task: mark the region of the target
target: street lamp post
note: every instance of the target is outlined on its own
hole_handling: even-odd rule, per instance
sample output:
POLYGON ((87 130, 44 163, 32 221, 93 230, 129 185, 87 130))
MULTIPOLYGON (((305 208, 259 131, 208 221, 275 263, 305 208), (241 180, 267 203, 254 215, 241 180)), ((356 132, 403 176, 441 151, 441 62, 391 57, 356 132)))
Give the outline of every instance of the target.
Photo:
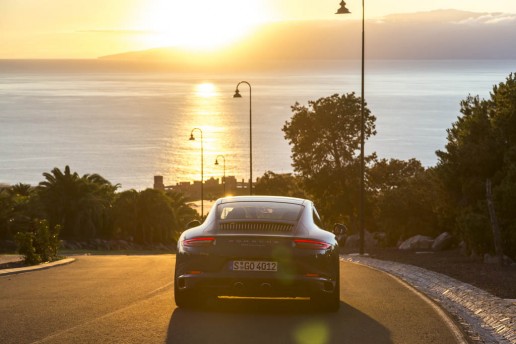
POLYGON ((252 185, 253 178, 252 177, 252 109, 251 105, 252 97, 252 92, 250 83, 246 81, 242 81, 237 84, 234 96, 232 97, 236 98, 240 98, 242 97, 240 93, 238 88, 240 84, 244 83, 248 85, 250 94, 249 101, 249 124, 250 122, 249 129, 250 151, 249 156, 250 154, 250 165, 249 194, 251 195, 253 194, 252 185))
POLYGON ((203 192, 203 183, 204 185, 203 177, 203 173, 204 169, 203 165, 204 160, 203 155, 203 133, 201 129, 199 128, 196 128, 192 129, 191 134, 189 140, 191 141, 195 141, 195 136, 194 138, 193 132, 196 130, 200 132, 201 138, 201 218, 203 218, 204 214, 203 199, 204 201, 203 192))
MULTIPOLYGON (((360 228, 360 237, 359 241, 360 249, 360 254, 364 255, 364 233, 365 219, 364 217, 365 213, 364 209, 365 187, 365 159, 364 155, 365 133, 364 95, 365 91, 364 92, 365 57, 365 0, 362 0, 362 37, 361 60, 361 132, 360 140, 361 144, 360 151, 360 171, 361 175, 360 186, 359 216, 360 228)), ((346 3, 342 0, 340 3, 340 7, 336 13, 337 14, 347 14, 351 12, 346 7, 346 3)))
POLYGON ((226 193, 226 173, 225 175, 226 168, 226 164, 224 155, 217 155, 215 162, 215 165, 219 165, 218 159, 220 156, 223 160, 223 194, 225 197, 226 193))

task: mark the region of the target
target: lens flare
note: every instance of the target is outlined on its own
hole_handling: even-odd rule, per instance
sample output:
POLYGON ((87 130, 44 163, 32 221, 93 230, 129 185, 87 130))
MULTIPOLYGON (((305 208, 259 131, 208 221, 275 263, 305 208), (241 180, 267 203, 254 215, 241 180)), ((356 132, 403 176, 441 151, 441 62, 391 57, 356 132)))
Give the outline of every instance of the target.
POLYGON ((329 342, 330 336, 329 330, 327 325, 322 322, 318 321, 317 322, 313 322, 302 324, 294 333, 295 342, 299 344, 324 344, 329 342))

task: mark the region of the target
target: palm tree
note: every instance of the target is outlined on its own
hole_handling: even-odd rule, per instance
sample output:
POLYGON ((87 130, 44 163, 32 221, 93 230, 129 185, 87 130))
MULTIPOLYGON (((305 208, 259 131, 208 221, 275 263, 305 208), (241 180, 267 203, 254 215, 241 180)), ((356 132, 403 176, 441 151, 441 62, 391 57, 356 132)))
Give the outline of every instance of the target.
POLYGON ((124 191, 116 195, 116 199, 111 212, 115 234, 117 238, 131 239, 138 243, 145 244, 158 242, 163 243, 171 243, 176 241, 181 231, 187 223, 197 216, 197 212, 191 208, 187 206, 185 198, 182 194, 175 192, 164 192, 152 189, 148 189, 140 192, 133 190, 124 191))
POLYGON ((175 216, 174 231, 173 236, 176 241, 184 229, 187 223, 195 219, 200 217, 196 210, 192 209, 188 204, 187 200, 183 194, 175 191, 167 191, 166 194, 169 200, 175 216))
POLYGON ((66 166, 63 173, 58 167, 52 169, 50 173, 42 173, 46 180, 39 183, 38 188, 41 200, 49 221, 50 227, 53 227, 58 224, 62 226, 62 232, 63 236, 71 236, 73 232, 73 221, 76 212, 75 201, 78 198, 80 177, 77 173, 71 173, 69 166, 66 166))
POLYGON ((80 178, 83 183, 84 193, 84 197, 81 198, 79 205, 82 210, 79 215, 78 220, 83 234, 90 238, 98 236, 100 232, 106 235, 108 224, 108 212, 115 200, 115 193, 120 185, 118 184, 113 185, 103 177, 97 174, 87 174, 80 178))
POLYGON ((112 209, 110 213, 113 220, 114 233, 115 237, 126 239, 134 239, 135 236, 139 227, 138 222, 138 201, 139 195, 138 191, 133 189, 124 191, 116 195, 116 200, 114 201, 112 209))
POLYGON ((46 180, 39 183, 38 191, 49 221, 50 226, 61 225, 63 237, 75 237, 92 238, 96 236, 98 232, 105 224, 106 211, 110 208, 114 198, 114 194, 119 185, 113 185, 98 174, 87 174, 81 177, 75 172, 71 173, 69 166, 65 166, 64 173, 57 166, 49 173, 42 173, 46 180))
POLYGON ((138 201, 138 222, 140 227, 139 229, 137 238, 143 243, 166 242, 171 242, 173 239, 172 230, 175 220, 173 211, 164 192, 153 189, 146 189, 140 193, 138 201))
POLYGON ((19 196, 30 196, 33 190, 32 185, 28 184, 19 183, 12 186, 7 189, 8 193, 12 196, 18 195, 19 196))

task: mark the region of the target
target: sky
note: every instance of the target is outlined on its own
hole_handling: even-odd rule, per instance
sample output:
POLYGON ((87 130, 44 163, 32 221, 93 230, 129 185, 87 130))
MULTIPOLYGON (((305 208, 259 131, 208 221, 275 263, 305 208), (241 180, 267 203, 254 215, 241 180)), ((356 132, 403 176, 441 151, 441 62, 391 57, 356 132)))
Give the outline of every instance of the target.
MULTIPOLYGON (((360 0, 345 1, 352 14, 343 16, 333 14, 339 7, 339 0, 193 0, 43 0, 0 0, 0 58, 93 58, 104 55, 163 46, 178 46, 193 49, 214 49, 243 38, 261 23, 270 21, 323 19, 344 20, 360 19, 362 11, 360 0)), ((476 12, 490 12, 516 13, 516 0, 492 0, 488 2, 477 0, 366 0, 366 18, 371 19, 395 13, 410 13, 443 9, 454 9, 476 12)))

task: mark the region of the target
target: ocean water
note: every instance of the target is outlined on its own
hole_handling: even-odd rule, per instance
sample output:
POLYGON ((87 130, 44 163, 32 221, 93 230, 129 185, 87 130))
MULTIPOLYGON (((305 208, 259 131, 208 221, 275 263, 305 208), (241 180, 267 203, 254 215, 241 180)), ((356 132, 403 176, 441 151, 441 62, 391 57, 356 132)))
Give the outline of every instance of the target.
MULTIPOLYGON (((226 162, 226 175, 233 175, 240 179, 249 179, 249 108, 252 111, 253 159, 253 178, 269 170, 279 173, 292 171, 289 144, 284 138, 281 128, 292 115, 291 107, 296 101, 301 104, 337 93, 360 92, 360 61, 305 61, 296 66, 285 66, 260 72, 186 73, 113 67, 112 62, 70 61, 0 61, 0 183, 14 184, 20 182, 34 185, 43 180, 42 173, 68 165, 79 174, 98 173, 114 183, 120 183, 123 189, 152 187, 153 175, 163 175, 166 186, 182 181, 200 180, 201 164, 201 139, 199 130, 194 131, 195 141, 188 140, 193 128, 201 128, 204 163, 204 178, 221 178, 224 166, 214 164, 217 155, 224 155, 226 162), (245 83, 239 86, 243 98, 233 99, 236 84, 244 80, 251 84, 251 91, 245 83)), ((376 152, 380 158, 419 159, 427 167, 437 163, 435 152, 446 144, 446 131, 459 115, 460 101, 470 94, 487 98, 494 85, 504 81, 510 72, 516 72, 516 61, 500 60, 468 60, 366 61, 365 98, 369 108, 377 118, 377 135, 366 142, 366 152, 376 152)))

